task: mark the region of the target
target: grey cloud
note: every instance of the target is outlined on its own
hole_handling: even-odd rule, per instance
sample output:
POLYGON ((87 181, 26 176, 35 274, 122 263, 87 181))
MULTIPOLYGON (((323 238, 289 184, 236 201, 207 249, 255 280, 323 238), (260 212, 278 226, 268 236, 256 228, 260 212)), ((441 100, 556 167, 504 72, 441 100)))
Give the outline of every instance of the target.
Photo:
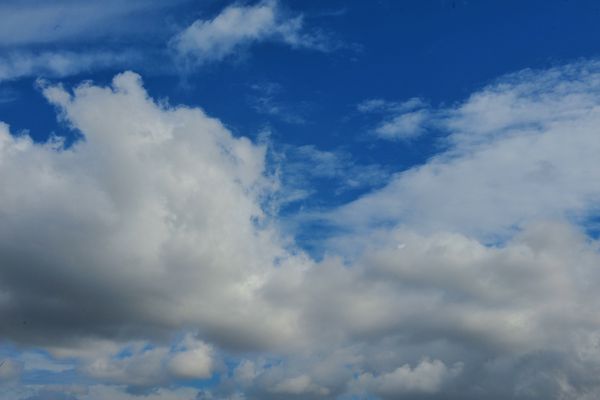
MULTIPOLYGON (((86 138, 66 149, 58 140, 36 145, 26 136, 13 136, 6 125, 0 125, 0 316, 0 335, 26 348, 41 346, 62 364, 68 358, 81 372, 103 384, 90 385, 80 399, 135 398, 127 386, 150 388, 147 399, 232 398, 261 399, 291 398, 308 399, 326 398, 471 399, 595 398, 600 394, 598 335, 599 242, 584 235, 579 227, 559 216, 573 204, 583 213, 594 209, 587 201, 595 195, 593 154, 597 154, 594 75, 587 75, 588 91, 580 83, 540 84, 534 97, 521 94, 515 98, 538 111, 537 102, 559 105, 568 98, 565 114, 536 111, 534 131, 525 117, 489 121, 478 111, 480 129, 464 123, 450 139, 455 147, 419 168, 394 176, 389 186, 337 211, 354 233, 327 242, 328 254, 318 263, 304 254, 270 223, 278 216, 262 208, 280 182, 268 172, 266 146, 235 136, 199 109, 159 105, 147 95, 137 74, 126 73, 117 76, 109 88, 86 83, 71 91, 57 85, 43 86, 43 94, 56 106, 61 119, 86 138), (199 391, 192 388, 172 389, 172 384, 188 377, 207 379, 225 359, 237 365, 216 386, 199 391), (363 226, 362 222, 377 215, 395 221, 392 227, 363 226), (486 234, 501 232, 507 225, 516 230, 490 246, 486 234), (445 208, 442 201, 459 202, 465 197, 479 200, 459 209, 445 208), (184 331, 194 334, 170 346, 169 341, 184 331), (486 182, 503 183, 501 193, 490 189, 486 182), (546 197, 530 196, 531 186, 546 197), (386 212, 403 209, 402 217, 386 212), (406 184, 411 190, 391 191, 406 184)), ((324 165, 339 165, 339 155, 307 147, 299 155, 324 165)), ((488 100, 523 89, 520 80, 495 88, 488 100)), ((459 126, 474 96, 449 116, 448 125, 459 126)))
POLYGON ((254 309, 254 298, 274 259, 281 254, 268 229, 259 230, 253 221, 263 218, 258 202, 266 180, 262 176, 264 150, 244 138, 236 139, 217 121, 206 117, 201 111, 183 108, 163 109, 148 99, 135 74, 117 76, 112 89, 83 85, 72 95, 57 87, 46 87, 46 96, 59 107, 73 127, 84 132, 85 140, 68 149, 61 149, 52 144, 40 145, 32 143, 27 137, 15 138, 3 127, 1 143, 2 203, 2 317, 2 336, 23 342, 35 343, 72 340, 79 335, 114 337, 136 335, 159 336, 173 328, 206 318, 216 323, 201 323, 207 335, 224 341, 271 342, 264 334, 270 330, 269 324, 258 326, 244 322, 272 314, 271 324, 288 323, 287 317, 266 305, 254 309), (247 329, 246 334, 233 337, 221 331, 247 329), (210 192, 203 190, 204 185, 212 186, 210 192), (35 193, 43 189, 43 197, 35 193))
POLYGON ((2 358, 0 361, 0 384, 7 381, 11 381, 15 380, 19 378, 22 372, 23 368, 23 364, 18 360, 11 358, 2 358))

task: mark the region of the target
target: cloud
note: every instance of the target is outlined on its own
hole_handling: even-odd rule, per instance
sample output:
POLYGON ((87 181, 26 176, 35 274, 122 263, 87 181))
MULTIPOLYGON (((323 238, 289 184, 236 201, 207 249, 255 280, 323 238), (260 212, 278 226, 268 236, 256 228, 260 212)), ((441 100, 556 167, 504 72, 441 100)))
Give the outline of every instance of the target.
POLYGON ((196 398, 198 390, 191 388, 159 388, 150 392, 142 394, 130 393, 124 386, 112 385, 94 384, 89 386, 59 385, 28 385, 20 390, 16 390, 7 397, 7 400, 103 400, 107 399, 122 400, 191 400, 196 398))
POLYGON ((542 71, 524 71, 507 77, 475 93, 455 107, 435 111, 430 122, 449 133, 444 142, 448 150, 439 153, 423 164, 398 173, 385 188, 365 196, 333 213, 334 220, 353 229, 391 222, 416 227, 425 231, 445 230, 462 232, 487 240, 505 236, 515 228, 529 221, 546 218, 566 218, 580 220, 594 214, 600 195, 596 165, 596 153, 600 148, 596 127, 599 122, 598 104, 600 100, 600 75, 597 62, 584 62, 542 71))
POLYGON ((140 32, 144 28, 140 18, 174 3, 161 0, 140 1, 136 0, 124 2, 114 0, 102 1, 88 1, 84 3, 74 0, 60 0, 49 2, 34 0, 19 1, 15 0, 6 0, 0 6, 0 47, 7 46, 23 46, 67 42, 90 41, 140 32))
POLYGON ((306 375, 302 375, 289 378, 275 384, 271 389, 272 393, 287 395, 304 395, 311 394, 317 396, 325 396, 329 394, 329 391, 325 388, 317 386, 311 381, 311 378, 306 375))
POLYGON ((446 379, 454 379, 462 371, 462 365, 458 364, 448 369, 445 364, 439 360, 432 361, 425 359, 413 368, 407 364, 400 367, 393 371, 374 378, 371 374, 361 375, 358 379, 360 385, 369 387, 371 391, 378 394, 383 398, 396 398, 405 394, 431 394, 439 392, 446 379))
POLYGON ((378 137, 382 139, 393 140, 406 140, 415 138, 426 132, 427 124, 431 118, 430 111, 426 103, 421 98, 413 98, 401 103, 393 102, 389 102, 382 99, 371 99, 363 101, 357 105, 357 110, 362 113, 372 113, 383 114, 385 117, 373 129, 373 133, 378 137))
POLYGON ((61 362, 57 362, 50 357, 46 354, 39 352, 24 352, 18 356, 19 361, 23 363, 23 369, 26 371, 39 371, 60 372, 67 371, 73 368, 73 365, 70 363, 61 362))
POLYGON ((423 110, 419 110, 398 115, 376 127, 375 132, 380 138, 391 139, 409 139, 421 135, 425 130, 423 126, 429 114, 423 110))
POLYGON ((319 149, 312 145, 304 145, 302 146, 273 146, 270 153, 273 159, 272 163, 278 176, 279 190, 273 194, 274 202, 280 206, 302 200, 306 200, 313 195, 318 185, 325 186, 320 189, 320 195, 330 191, 330 195, 336 196, 352 190, 365 190, 385 183, 389 175, 385 168, 376 164, 370 164, 366 165, 355 162, 351 154, 341 149, 336 149, 329 151, 319 149))
POLYGON ((10 358, 4 358, 0 360, 0 384, 7 381, 13 381, 19 378, 22 372, 23 367, 22 363, 14 359, 10 358))
POLYGON ((197 20, 171 40, 171 46, 179 56, 190 61, 197 65, 221 60, 252 44, 267 41, 281 42, 295 48, 304 48, 327 52, 331 47, 330 41, 321 32, 306 33, 303 28, 303 19, 301 15, 293 17, 288 16, 284 13, 276 0, 261 1, 253 6, 232 5, 227 7, 219 14, 212 19, 197 20))
MULTIPOLYGON (((367 392, 395 398, 411 398, 411 391, 440 392, 438 398, 479 398, 482 392, 489 398, 528 398, 516 393, 521 385, 532 391, 532 397, 558 397, 564 390, 559 383, 563 378, 577 394, 597 390, 593 379, 585 389, 574 382, 589 378, 598 370, 598 354, 593 344, 597 337, 593 309, 597 296, 593 288, 598 280, 598 242, 590 243, 571 228, 562 224, 545 223, 530 227, 503 247, 488 247, 464 235, 440 232, 429 236, 420 236, 411 231, 385 230, 369 239, 370 246, 350 268, 332 260, 326 261, 306 275, 304 283, 296 290, 287 287, 280 290, 287 294, 286 302, 303 304, 305 317, 325 346, 348 346, 344 362, 328 366, 341 374, 324 386, 334 393, 346 391, 343 380, 350 386, 354 383, 351 370, 344 369, 343 365, 352 365, 357 371, 382 377, 367 392), (412 375, 423 356, 443 362, 428 370, 432 375, 422 381, 412 375), (536 372, 544 383, 537 386, 527 380, 527 376, 536 372), (582 363, 587 366, 581 369, 572 367, 582 363)), ((307 371, 319 364, 315 355, 307 371)), ((316 371, 311 379, 324 379, 316 371)), ((290 375, 295 376, 292 362, 290 375)))
POLYGON ((259 228, 265 216, 260 206, 263 193, 270 184, 263 174, 265 149, 244 138, 235 138, 217 121, 206 116, 200 109, 163 108, 148 98, 137 75, 126 73, 116 77, 111 88, 83 84, 71 94, 58 86, 47 86, 43 93, 58 109, 62 118, 74 129, 80 130, 86 139, 65 150, 59 141, 36 145, 27 136, 13 137, 5 125, 0 128, 0 174, 6 184, 0 192, 2 207, 2 297, 2 336, 24 343, 59 345, 61 340, 75 345, 78 336, 98 336, 106 338, 157 337, 188 324, 204 327, 203 334, 233 346, 246 347, 266 346, 295 337, 294 317, 260 300, 260 289, 276 258, 287 259, 270 228, 259 228), (269 323, 258 325, 250 322, 270 315, 269 323), (33 194, 43 189, 44 197, 33 194))
POLYGON ((169 361, 168 367, 172 375, 180 378, 191 379, 208 378, 212 376, 214 363, 212 355, 213 350, 203 342, 194 339, 193 337, 187 336, 176 350, 169 361))
POLYGON ((174 346, 153 346, 149 343, 137 343, 129 345, 115 353, 108 353, 89 359, 80 367, 85 375, 100 381, 104 381, 114 384, 123 384, 133 388, 155 387, 171 383, 172 380, 181 379, 206 379, 211 377, 213 373, 213 350, 207 345, 188 334, 174 346))
POLYGON ((12 89, 8 88, 0 88, 0 105, 12 102, 16 100, 19 97, 16 91, 12 89))
MULTIPOLYGON (((59 78, 87 72, 116 68, 123 70, 134 66, 144 68, 148 65, 164 64, 155 61, 168 56, 154 44, 160 41, 160 48, 165 47, 164 42, 172 33, 164 22, 166 9, 171 9, 187 0, 166 1, 162 0, 135 0, 124 2, 113 0, 102 1, 92 0, 84 2, 72 0, 58 0, 54 1, 26 0, 22 1, 8 0, 0 3, 0 82, 27 77, 52 77, 59 78), (139 42, 133 43, 143 35, 145 51, 140 51, 139 42), (146 28, 148 24, 155 26, 150 36, 146 28), (154 59, 154 63, 143 62, 150 57, 154 59)), ((0 102, 7 96, 0 96, 0 102)))
POLYGON ((124 67, 135 63, 141 59, 140 55, 132 51, 121 52, 103 51, 97 51, 84 53, 78 52, 62 51, 54 52, 50 51, 38 53, 19 51, 0 56, 0 82, 29 76, 39 77, 58 78, 106 68, 124 67))
POLYGON ((254 93, 248 97, 250 104, 258 113, 276 117, 287 123, 294 124, 304 124, 307 122, 305 118, 302 114, 302 106, 296 105, 292 107, 279 99, 278 98, 283 90, 282 86, 273 82, 267 82, 263 83, 250 85, 254 93))
MULTIPOLYGON (((251 399, 356 397, 458 399, 596 398, 600 392, 599 321, 597 317, 600 242, 585 235, 569 214, 586 215, 595 210, 597 135, 596 63, 582 63, 541 72, 516 74, 476 93, 438 120, 448 128, 448 150, 419 167, 394 175, 387 186, 335 211, 329 219, 347 229, 328 242, 322 261, 311 260, 277 226, 279 217, 265 206, 280 182, 270 172, 267 146, 232 134, 219 122, 197 108, 156 103, 146 92, 138 75, 128 72, 116 76, 109 87, 86 82, 72 89, 42 83, 43 94, 56 108, 61 122, 80 132, 83 139, 66 148, 59 138, 36 144, 28 136, 11 134, 7 125, 0 125, 0 304, 0 336, 25 349, 42 349, 59 364, 71 364, 85 384, 86 393, 60 389, 66 397, 130 399, 141 393, 148 398, 242 398, 251 399), (487 237, 505 234, 491 246, 487 237), (498 111, 487 113, 483 103, 498 111)), ((339 155, 309 147, 298 150, 304 158, 325 165, 336 180, 339 155)), ((46 388, 27 386, 18 398, 44 396, 46 388)), ((14 394, 16 375, 2 387, 14 394)), ((18 356, 4 357, 20 364, 18 356)))

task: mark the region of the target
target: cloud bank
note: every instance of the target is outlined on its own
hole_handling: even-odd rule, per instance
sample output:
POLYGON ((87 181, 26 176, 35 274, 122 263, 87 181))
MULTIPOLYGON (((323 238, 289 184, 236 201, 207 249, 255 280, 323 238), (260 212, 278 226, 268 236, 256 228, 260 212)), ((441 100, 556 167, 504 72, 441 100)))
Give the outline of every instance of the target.
MULTIPOLYGON (((3 395, 9 399, 42 398, 61 393, 62 398, 231 399, 329 398, 434 399, 595 399, 600 393, 599 326, 600 243, 583 232, 599 196, 597 170, 600 66, 594 62, 584 62, 543 71, 517 73, 477 92, 457 106, 438 113, 433 122, 448 129, 446 150, 420 166, 395 174, 385 187, 325 215, 341 232, 328 241, 326 256, 318 262, 303 253, 286 233, 277 228, 279 216, 269 211, 269 202, 278 186, 277 177, 269 174, 266 146, 235 135, 200 109, 157 103, 147 94, 138 75, 128 72, 116 76, 109 87, 86 83, 72 89, 46 84, 42 89, 64 123, 81 132, 83 138, 67 149, 57 137, 41 145, 0 125, 0 336, 21 347, 41 350, 35 358, 6 353, 0 366, 3 395), (63 376, 66 369, 95 383, 83 387, 19 385, 19 379, 35 367, 63 376)), ((305 148, 314 157, 332 156, 305 148)))

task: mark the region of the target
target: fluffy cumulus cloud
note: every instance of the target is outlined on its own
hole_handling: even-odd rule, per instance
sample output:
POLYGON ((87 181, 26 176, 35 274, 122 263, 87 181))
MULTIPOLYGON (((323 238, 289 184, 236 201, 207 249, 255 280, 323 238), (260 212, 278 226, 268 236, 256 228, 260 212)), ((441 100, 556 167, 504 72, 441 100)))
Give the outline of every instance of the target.
POLYGON ((278 257, 284 266, 288 262, 269 227, 259 228, 266 218, 259 204, 270 183, 264 174, 264 149, 243 138, 236 139, 217 121, 206 117, 200 109, 162 108, 148 98, 136 74, 126 73, 116 77, 111 88, 82 85, 72 94, 57 86, 44 88, 44 93, 73 128, 81 131, 86 138, 69 149, 63 149, 57 139, 40 146, 25 136, 11 136, 6 126, 2 127, 1 152, 2 189, 3 249, 2 292, 3 336, 34 343, 60 337, 68 339, 69 333, 80 332, 108 337, 135 332, 159 336, 174 326, 214 321, 203 325, 208 335, 239 346, 276 342, 294 335, 294 321, 265 302, 262 307, 258 290, 268 277, 273 260, 278 257), (251 324, 269 315, 267 324, 251 324), (264 336, 269 330, 278 332, 277 337, 264 336), (130 327, 121 325, 124 320, 130 320, 130 327), (241 335, 225 334, 237 330, 241 335))
MULTIPOLYGON (((81 133, 82 139, 67 148, 57 137, 41 145, 1 124, 0 130, 0 336, 34 353, 8 353, 0 359, 0 391, 6 399, 62 398, 67 399, 317 399, 321 398, 442 399, 594 399, 600 395, 599 315, 600 242, 584 234, 585 220, 595 212, 598 176, 595 160, 599 145, 600 66, 590 61, 544 71, 518 73, 478 92, 456 107, 436 113, 435 122, 449 130, 445 151, 422 165, 394 175, 386 186, 325 216, 343 232, 330 239, 324 259, 313 261, 277 228, 277 215, 268 211, 278 183, 267 164, 267 146, 234 135, 200 109, 159 104, 148 96, 138 75, 128 72, 118 75, 108 87, 85 83, 72 90, 46 83, 42 89, 63 122, 81 133), (87 384, 38 387, 22 379, 33 369, 66 379, 68 373, 85 377, 87 384)), ((330 157, 311 148, 304 149, 314 157, 330 157)), ((372 102, 363 106, 372 111, 386 103, 372 102)))
POLYGON ((323 51, 330 50, 331 43, 323 34, 316 32, 312 33, 304 32, 302 16, 288 16, 281 8, 277 0, 266 0, 253 5, 230 5, 212 19, 201 19, 197 20, 171 40, 171 46, 179 56, 196 64, 221 60, 233 54, 239 50, 254 43, 269 41, 281 42, 296 48, 308 48, 323 51))

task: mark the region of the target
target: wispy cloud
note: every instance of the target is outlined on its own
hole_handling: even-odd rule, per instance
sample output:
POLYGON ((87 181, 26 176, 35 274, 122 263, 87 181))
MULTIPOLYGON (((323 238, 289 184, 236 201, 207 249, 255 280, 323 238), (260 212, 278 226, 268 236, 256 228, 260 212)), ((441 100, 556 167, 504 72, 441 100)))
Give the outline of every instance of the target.
POLYGON ((357 105, 357 110, 362 113, 376 114, 381 119, 371 131, 379 138, 391 140, 407 140, 415 138, 426 132, 427 125, 430 121, 430 110, 427 104, 421 98, 413 98, 403 102, 391 102, 381 99, 371 99, 363 101, 357 105))
POLYGON ((7 103, 9 103, 17 99, 19 95, 18 92, 12 89, 3 87, 4 88, 0 88, 0 104, 7 103))
POLYGON ((292 106, 281 99, 284 90, 282 86, 274 82, 264 82, 251 85, 253 93, 248 96, 249 102, 253 109, 259 113, 275 117, 285 122, 293 124, 305 124, 306 120, 302 111, 302 106, 292 106))
POLYGON ((322 32, 305 30, 302 15, 291 16, 284 12, 276 0, 266 0, 251 6, 233 5, 226 8, 219 14, 211 19, 201 19, 197 20, 171 40, 171 46, 179 56, 197 65, 221 60, 252 44, 269 41, 280 42, 295 48, 303 48, 321 51, 330 51, 334 45, 322 32))
POLYGON ((42 52, 14 51, 0 56, 0 82, 29 76, 38 77, 63 77, 105 68, 125 68, 141 60, 141 55, 133 51, 116 52, 112 51, 77 52, 65 51, 48 51, 42 52))
POLYGON ((47 1, 32 0, 18 1, 8 0, 0 3, 0 81, 31 77, 64 77, 81 73, 115 68, 124 69, 133 68, 146 70, 143 60, 154 57, 167 58, 165 42, 171 33, 164 24, 156 23, 165 17, 159 11, 171 8, 187 0, 166 1, 162 0, 136 0, 123 2, 114 0, 100 1, 96 0, 86 1, 65 0, 47 1), (155 48, 144 51, 134 45, 134 41, 142 34, 146 35, 147 44, 152 42, 155 48), (148 24, 153 25, 152 35, 150 40, 146 28, 148 24))
POLYGON ((140 17, 182 1, 151 0, 147 1, 137 0, 126 1, 108 0, 101 1, 95 0, 86 1, 68 0, 43 1, 37 0, 5 0, 0 5, 0 46, 21 46, 47 44, 59 42, 72 43, 87 40, 88 45, 90 40, 121 36, 145 30, 140 17))
POLYGON ((384 184, 389 176, 387 169, 380 165, 374 164, 361 164, 356 162, 350 153, 341 149, 323 150, 311 145, 296 146, 284 145, 271 150, 278 178, 281 185, 279 190, 275 195, 279 206, 307 199, 314 195, 317 187, 321 196, 327 193, 331 196, 337 196, 351 190, 365 190, 379 187, 384 184))

